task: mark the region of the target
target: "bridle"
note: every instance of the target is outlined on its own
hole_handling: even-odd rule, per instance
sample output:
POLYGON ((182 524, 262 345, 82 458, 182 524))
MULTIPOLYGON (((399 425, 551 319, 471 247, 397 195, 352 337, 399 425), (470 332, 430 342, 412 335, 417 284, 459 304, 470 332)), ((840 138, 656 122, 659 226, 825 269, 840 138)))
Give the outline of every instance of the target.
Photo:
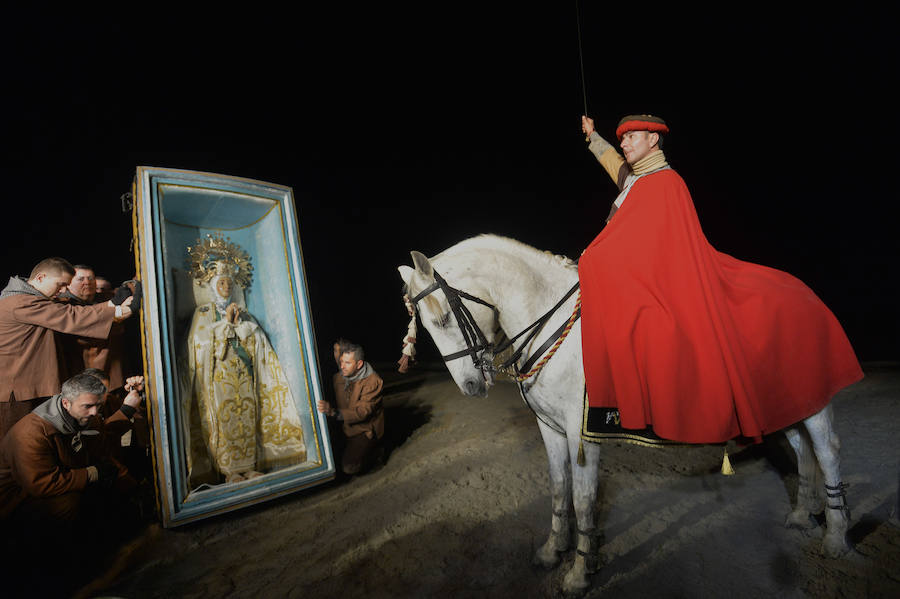
POLYGON ((480 369, 485 374, 499 372, 510 373, 510 366, 517 377, 520 372, 529 372, 534 362, 565 334, 580 315, 580 302, 570 319, 565 323, 535 352, 519 367, 518 362, 522 355, 524 349, 539 332, 550 318, 579 287, 578 282, 547 312, 533 323, 498 347, 488 341, 485 335, 462 300, 464 299, 484 305, 492 310, 496 321, 500 313, 495 306, 482 299, 450 286, 440 274, 433 270, 434 282, 410 300, 414 307, 418 302, 438 289, 442 290, 459 327, 467 348, 441 357, 446 362, 470 355, 476 369, 480 369), (510 358, 496 368, 493 363, 494 356, 500 354, 526 333, 528 334, 510 358))
POLYGON ((494 351, 494 344, 489 342, 469 310, 462 302, 463 298, 481 304, 490 308, 494 314, 495 322, 499 314, 495 306, 477 297, 452 287, 437 272, 433 271, 435 282, 411 299, 411 303, 416 307, 419 301, 433 292, 439 289, 443 291, 463 336, 467 348, 448 355, 441 355, 445 362, 468 356, 472 358, 474 366, 484 372, 494 372, 493 359, 494 351))

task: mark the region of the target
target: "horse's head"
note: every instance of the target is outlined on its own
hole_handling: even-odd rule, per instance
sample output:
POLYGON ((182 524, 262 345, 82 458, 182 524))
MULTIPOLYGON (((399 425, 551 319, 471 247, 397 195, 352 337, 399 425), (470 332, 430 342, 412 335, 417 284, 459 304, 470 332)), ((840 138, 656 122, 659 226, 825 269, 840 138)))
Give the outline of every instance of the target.
POLYGON ((493 345, 495 325, 495 309, 479 298, 476 294, 486 295, 485 291, 470 279, 462 278, 453 281, 457 287, 450 286, 435 270, 428 258, 419 252, 411 252, 415 268, 404 266, 397 267, 407 287, 409 297, 413 299, 421 323, 428 331, 442 355, 453 378, 462 392, 467 395, 485 397, 494 380, 491 349, 493 345))

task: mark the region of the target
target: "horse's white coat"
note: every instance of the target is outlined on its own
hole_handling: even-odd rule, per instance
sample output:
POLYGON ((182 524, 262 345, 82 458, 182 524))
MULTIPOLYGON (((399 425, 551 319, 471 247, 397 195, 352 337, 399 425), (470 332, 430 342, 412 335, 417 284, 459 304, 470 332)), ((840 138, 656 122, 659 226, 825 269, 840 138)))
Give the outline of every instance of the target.
MULTIPOLYGON (((555 355, 536 376, 524 383, 526 401, 535 412, 548 455, 552 503, 551 530, 546 543, 536 552, 535 561, 549 567, 559 563, 559 553, 570 547, 569 507, 574 504, 578 553, 563 583, 565 592, 579 591, 588 587, 588 575, 596 566, 597 553, 595 511, 597 497, 600 444, 583 443, 584 466, 577 465, 582 425, 584 376, 582 366, 581 328, 579 319, 555 355)), ((452 286, 497 306, 501 329, 511 336, 526 328, 553 306, 578 279, 577 268, 570 260, 542 252, 513 240, 488 234, 465 240, 429 260, 417 251, 412 253, 415 268, 400 266, 399 271, 412 297, 433 283, 435 270, 452 286)), ((788 515, 787 526, 810 527, 812 514, 821 511, 822 504, 816 483, 817 460, 826 485, 839 486, 839 443, 832 426, 831 406, 804 421, 806 431, 795 427, 788 430, 788 438, 798 457, 800 484, 796 509, 788 515)), ((467 348, 443 292, 438 290, 418 302, 419 317, 443 356, 467 348)), ((453 378, 464 394, 486 396, 491 384, 468 356, 445 362, 453 378)), ((822 545, 826 555, 835 556, 845 553, 848 518, 844 510, 826 509, 827 531, 822 545)), ((523 360, 571 315, 577 298, 573 295, 556 313, 523 354, 523 360)), ((482 331, 492 340, 494 316, 490 308, 464 300, 482 331)), ((844 505, 842 497, 830 500, 832 505, 844 505)))

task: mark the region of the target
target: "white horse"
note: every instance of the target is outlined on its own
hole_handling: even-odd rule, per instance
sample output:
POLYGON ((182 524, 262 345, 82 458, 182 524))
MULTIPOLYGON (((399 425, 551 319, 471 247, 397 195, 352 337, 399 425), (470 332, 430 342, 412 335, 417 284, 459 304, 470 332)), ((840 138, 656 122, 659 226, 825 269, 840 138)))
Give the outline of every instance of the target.
MULTIPOLYGON (((513 240, 485 234, 459 243, 430 259, 418 252, 411 253, 415 267, 398 267, 410 297, 415 299, 420 320, 438 347, 456 384, 465 395, 487 396, 494 374, 480 367, 482 344, 471 329, 480 329, 488 345, 493 343, 497 324, 509 335, 524 330, 549 310, 578 282, 577 267, 571 260, 540 251, 513 240), (470 315, 459 318, 452 305, 460 299, 470 315)), ((596 569, 598 529, 595 522, 600 444, 581 442, 584 378, 582 363, 581 327, 578 319, 554 356, 535 377, 522 384, 523 396, 536 415, 548 456, 552 501, 552 513, 549 537, 535 555, 535 562, 550 568, 560 563, 559 553, 570 548, 569 506, 574 504, 577 534, 576 557, 562 584, 565 592, 580 592, 589 586, 588 574, 596 569), (583 449, 583 460, 578 456, 580 445, 583 449)), ((806 528, 817 526, 811 515, 822 512, 823 504, 816 481, 819 467, 827 490, 826 531, 822 551, 829 557, 838 557, 848 550, 846 535, 849 517, 839 470, 839 440, 833 429, 832 410, 829 406, 803 421, 807 434, 798 425, 784 430, 798 458, 799 486, 796 507, 787 517, 786 526, 806 528)), ((577 298, 574 294, 552 315, 537 337, 527 342, 522 360, 535 350, 572 315, 577 298)))

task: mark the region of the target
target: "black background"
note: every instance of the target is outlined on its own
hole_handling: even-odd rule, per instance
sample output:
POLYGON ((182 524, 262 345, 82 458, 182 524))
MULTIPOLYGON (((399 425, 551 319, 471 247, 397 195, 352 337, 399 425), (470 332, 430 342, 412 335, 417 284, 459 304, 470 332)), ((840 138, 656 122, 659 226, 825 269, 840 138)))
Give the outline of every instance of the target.
MULTIPOLYGON (((412 248, 431 255, 469 236, 490 231, 575 258, 597 233, 617 192, 588 151, 579 127, 584 105, 608 140, 622 115, 649 111, 670 123, 665 154, 689 185, 707 237, 719 251, 791 272, 809 284, 840 318, 861 360, 900 360, 898 306, 895 160, 897 52, 888 17, 844 6, 841 13, 777 13, 729 7, 729 14, 664 12, 636 8, 614 15, 606 4, 583 1, 535 11, 513 4, 504 8, 448 3, 400 9, 337 3, 330 9, 295 8, 290 14, 214 9, 202 14, 150 10, 141 15, 58 13, 12 15, 4 25, 3 191, 5 211, 2 271, 25 276, 40 258, 58 254, 118 281, 133 275, 130 217, 119 206, 139 164, 228 174, 287 185, 294 189, 318 346, 324 359, 338 334, 363 342, 372 361, 396 360, 407 322, 396 265, 409 263, 412 248), (585 91, 579 61, 578 14, 581 22, 585 91)), ((434 355, 427 338, 419 350, 434 355)))

